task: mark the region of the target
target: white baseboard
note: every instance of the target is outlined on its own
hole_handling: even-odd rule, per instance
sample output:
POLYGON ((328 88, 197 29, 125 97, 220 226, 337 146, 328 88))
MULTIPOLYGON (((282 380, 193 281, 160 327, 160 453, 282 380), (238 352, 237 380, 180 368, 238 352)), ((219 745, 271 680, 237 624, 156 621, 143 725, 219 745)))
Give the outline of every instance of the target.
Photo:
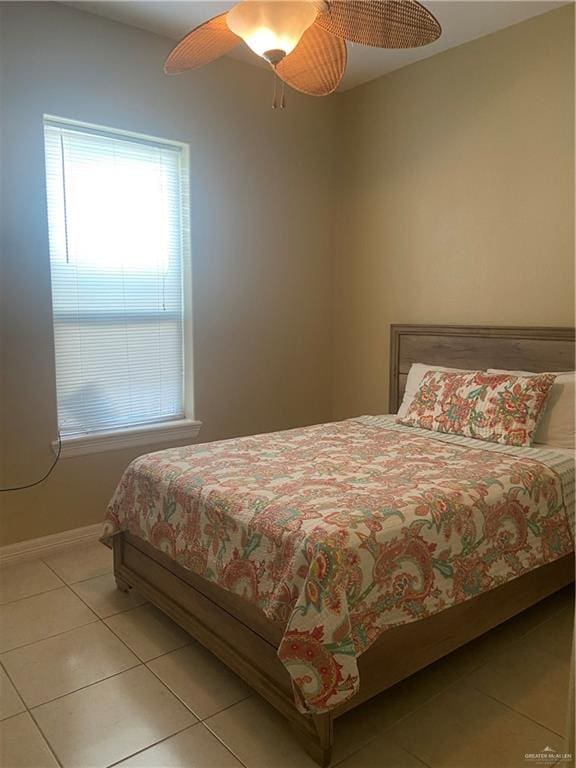
POLYGON ((84 545, 97 542, 102 532, 102 523, 66 531, 39 538, 24 541, 0 547, 0 565, 13 564, 33 559, 43 558, 84 545))

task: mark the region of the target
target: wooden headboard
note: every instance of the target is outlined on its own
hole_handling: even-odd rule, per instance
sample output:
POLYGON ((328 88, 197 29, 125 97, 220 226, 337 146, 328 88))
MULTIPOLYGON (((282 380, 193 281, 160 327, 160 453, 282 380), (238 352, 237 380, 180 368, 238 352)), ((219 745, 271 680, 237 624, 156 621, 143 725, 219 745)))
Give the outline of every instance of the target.
POLYGON ((469 369, 497 368, 538 372, 575 370, 575 328, 545 328, 477 326, 417 325, 391 325, 390 393, 389 412, 397 412, 405 387, 407 375, 411 365, 416 362, 432 365, 469 369))

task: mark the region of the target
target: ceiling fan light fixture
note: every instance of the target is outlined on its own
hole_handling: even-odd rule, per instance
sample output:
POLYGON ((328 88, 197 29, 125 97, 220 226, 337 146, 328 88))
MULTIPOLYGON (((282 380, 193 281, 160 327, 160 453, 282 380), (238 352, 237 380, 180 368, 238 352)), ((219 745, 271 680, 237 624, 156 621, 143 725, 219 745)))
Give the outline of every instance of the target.
POLYGON ((170 52, 164 64, 166 74, 177 74, 200 67, 228 53, 244 41, 259 56, 269 62, 280 80, 299 92, 315 96, 325 96, 337 90, 345 71, 347 59, 346 41, 387 49, 419 47, 434 42, 442 32, 437 19, 417 0, 242 0, 230 10, 209 19, 185 35, 170 52))
POLYGON ((326 3, 316 0, 242 0, 228 12, 226 19, 229 29, 241 38, 255 53, 268 61, 274 66, 294 50, 305 31, 314 23, 319 12, 324 9, 326 3))

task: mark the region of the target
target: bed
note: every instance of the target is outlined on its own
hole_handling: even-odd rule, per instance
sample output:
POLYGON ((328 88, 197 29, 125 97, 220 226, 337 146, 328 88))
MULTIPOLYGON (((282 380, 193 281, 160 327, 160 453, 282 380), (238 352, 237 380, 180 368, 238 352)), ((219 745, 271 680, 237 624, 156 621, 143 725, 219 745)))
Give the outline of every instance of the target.
MULTIPOLYGON (((544 449, 513 449, 397 425, 393 417, 365 416, 337 423, 161 452, 142 457, 127 470, 108 512, 106 538, 113 544, 115 579, 120 590, 133 587, 182 626, 288 718, 309 754, 322 766, 330 763, 334 722, 346 712, 573 581, 575 564, 569 512, 573 512, 574 476, 573 457, 544 449), (499 504, 497 494, 506 491, 508 505, 499 504), (452 490, 438 495, 439 482, 452 490)), ((461 368, 500 368, 538 371, 574 371, 574 329, 431 326, 391 326, 390 410, 397 411, 412 362, 461 368)))

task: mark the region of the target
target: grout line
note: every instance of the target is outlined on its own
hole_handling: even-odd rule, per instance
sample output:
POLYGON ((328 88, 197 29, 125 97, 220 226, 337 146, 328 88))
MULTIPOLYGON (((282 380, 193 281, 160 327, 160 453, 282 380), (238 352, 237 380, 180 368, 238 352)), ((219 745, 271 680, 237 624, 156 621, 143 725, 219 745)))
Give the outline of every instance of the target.
POLYGON ((142 753, 188 730, 201 725, 200 721, 190 724, 185 727, 154 742, 133 753, 123 756, 121 759, 106 765, 106 768, 112 768, 122 763, 122 762, 142 753))
MULTIPOLYGON (((63 765, 58 759, 54 749, 51 746, 47 736, 42 730, 34 715, 34 711, 53 702, 94 686, 104 681, 121 675, 126 672, 142 667, 144 669, 148 669, 144 663, 140 662, 138 664, 81 687, 43 703, 30 708, 25 705, 29 714, 40 731, 42 736, 50 748, 60 766, 63 765)), ((129 755, 124 755, 120 760, 110 764, 107 768, 117 764, 166 740, 182 732, 198 725, 202 725, 201 721, 197 719, 197 722, 189 724, 183 728, 163 738, 149 744, 141 750, 129 755)), ((160 681, 172 695, 174 693, 161 681, 160 681)))
MULTIPOLYGON (((152 669, 148 666, 148 662, 143 663, 149 671, 179 700, 196 718, 198 723, 202 722, 201 718, 197 714, 182 698, 179 694, 178 694, 152 669)), ((164 655, 169 655, 170 652, 164 655)), ((163 658, 161 657, 155 657, 158 658, 163 658)))
POLYGON ((559 614, 570 608, 572 613, 573 619, 575 615, 575 600, 571 599, 567 604, 559 608, 555 611, 547 618, 533 627, 524 634, 520 639, 524 640, 526 639, 537 630, 541 628, 545 625, 550 623, 554 620, 558 620, 559 614))
MULTIPOLYGON (((413 709, 403 715, 394 722, 388 726, 364 743, 362 747, 350 754, 355 754, 362 748, 373 742, 380 736, 387 735, 404 750, 408 752, 404 745, 397 742, 394 738, 392 731, 401 723, 417 713, 436 699, 443 695, 450 689, 467 680, 478 667, 478 666, 468 670, 458 677, 453 681, 438 691, 413 709)), ((500 704, 502 704, 511 710, 525 718, 531 720, 536 724, 554 734, 564 738, 561 734, 558 734, 554 731, 529 717, 506 705, 493 697, 489 696, 500 704)), ((478 665, 482 666, 486 663, 491 660, 487 657, 478 665)), ((428 764, 417 755, 413 755, 427 766, 428 764)), ((474 686, 470 686, 484 695, 488 695, 474 686)), ((495 655, 500 652, 501 648, 493 653, 495 655)), ((379 695, 383 695, 384 692, 379 695)))
POLYGON ((0 723, 6 723, 16 718, 26 714, 29 714, 28 710, 20 712, 19 712, 9 716, 9 717, 4 718, 0 723))
MULTIPOLYGON (((18 689, 12 677, 9 673, 7 669, 0 658, 0 667, 4 672, 4 673, 16 691, 21 702, 24 707, 26 712, 29 712, 29 708, 21 693, 18 689)), ((21 712, 16 714, 23 714, 21 712)), ((10 719, 9 717, 4 719, 10 719)))
POLYGON ((232 747, 225 743, 223 739, 217 732, 212 729, 208 723, 211 718, 207 718, 206 720, 202 721, 202 725, 223 745, 244 768, 248 768, 247 764, 242 761, 239 756, 232 747))
MULTIPOLYGON (((0 664, 15 688, 27 711, 32 714, 31 710, 60 699, 110 678, 111 678, 135 668, 146 665, 127 643, 121 638, 105 623, 103 619, 94 614, 97 618, 87 623, 35 641, 0 653, 0 664), (136 663, 120 671, 104 677, 54 698, 31 707, 25 701, 13 678, 9 675, 5 666, 2 662, 2 657, 6 654, 14 650, 19 650, 41 642, 55 638, 93 624, 100 623, 110 631, 135 658, 136 663)), ((77 596, 79 600, 91 610, 92 610, 80 596, 77 596)), ((70 588, 68 584, 64 586, 70 588)))
MULTIPOLYGON (((193 637, 187 633, 191 640, 186 644, 177 648, 172 649, 145 661, 138 655, 134 649, 130 647, 126 641, 111 627, 107 624, 104 618, 98 617, 98 620, 104 624, 138 659, 141 665, 154 675, 159 682, 195 717, 196 717, 198 722, 188 726, 184 730, 195 725, 204 725, 207 729, 233 756, 242 766, 246 767, 239 758, 226 743, 221 740, 216 733, 213 732, 205 723, 205 721, 241 702, 246 700, 252 696, 252 692, 242 699, 231 704, 203 719, 199 718, 193 710, 164 682, 148 665, 149 663, 190 645, 195 641, 193 637)), ((118 613, 126 613, 142 607, 145 605, 151 605, 154 607, 152 603, 147 602, 139 606, 134 606, 118 613)), ((80 595, 76 595, 80 600, 87 605, 80 595)), ((106 619, 108 619, 118 614, 113 614, 106 619)), ((76 594, 70 585, 68 585, 72 591, 76 594)), ((122 760, 128 759, 126 756, 122 760)), ((112 764, 117 766, 117 763, 112 764)), ((153 744, 148 746, 155 746, 153 744)), ((147 750, 150 747, 146 747, 147 750)), ((106 768, 111 768, 110 766, 106 768)), ((166 740, 164 739, 160 741, 166 740)))
MULTIPOLYGON (((120 640, 125 644, 139 660, 142 664, 146 665, 150 662, 162 657, 187 646, 191 644, 191 641, 187 642, 180 646, 175 647, 158 655, 148 659, 144 659, 121 637, 115 629, 107 624, 105 620, 101 619, 104 625, 120 640)), ((110 619, 114 617, 106 617, 110 619)))
MULTIPOLYGON (((36 726, 40 731, 42 737, 47 744, 51 752, 54 756, 58 764, 62 768, 62 765, 50 743, 46 734, 42 730, 34 715, 34 710, 76 693, 82 690, 84 690, 104 681, 120 675, 131 670, 141 667, 153 674, 153 673, 131 648, 110 628, 105 623, 99 616, 97 621, 111 631, 134 656, 137 661, 137 663, 132 666, 115 673, 73 690, 42 703, 29 707, 22 696, 11 676, 6 673, 13 685, 26 709, 26 711, 32 718, 36 726)), ((197 722, 188 725, 176 733, 179 733, 201 723, 200 719, 197 718, 197 722)), ((176 734, 174 733, 157 742, 147 745, 142 751, 151 747, 158 743, 167 739, 176 734)), ((174 694, 168 686, 155 675, 156 678, 173 696, 174 694)), ((123 760, 125 760, 133 755, 126 755, 114 764, 115 765, 123 760)), ((195 716, 196 716, 189 707, 185 707, 195 716)), ((3 666, 0 657, 0 665, 3 666)), ((97 622, 89 622, 92 624, 97 622)), ((175 697, 180 701, 179 697, 175 697)), ((171 653, 172 651, 166 652, 171 653)), ((66 633, 58 633, 62 634, 66 633)), ((51 638, 43 638, 47 639, 51 638)))
MULTIPOLYGON (((98 620, 132 653, 142 665, 146 663, 141 658, 116 631, 106 623, 106 620, 118 615, 117 613, 112 614, 106 617, 100 617, 88 604, 82 597, 76 593, 70 585, 67 585, 68 587, 77 598, 96 615, 98 620)), ((150 603, 145 603, 138 606, 133 606, 125 610, 117 612, 119 613, 127 613, 150 603)))
MULTIPOLYGON (((397 727, 401 723, 427 706, 433 701, 443 695, 452 688, 462 683, 473 670, 467 670, 450 683, 440 689, 415 707, 398 718, 395 722, 390 724, 381 731, 373 738, 370 739, 366 744, 370 743, 380 735, 387 734, 391 735, 391 731, 397 727)), ((398 745, 404 748, 401 744, 398 745)))
MULTIPOLYGON (((364 749, 370 745, 376 739, 371 739, 371 740, 361 745, 348 754, 346 754, 343 758, 339 760, 335 763, 330 762, 330 768, 337 768, 337 766, 341 766, 345 761, 353 757, 359 753, 364 749)), ((379 736, 383 736, 380 733, 379 736)))
POLYGON ((393 743, 403 749, 406 753, 410 755, 423 765, 426 768, 432 768, 432 766, 415 753, 406 747, 401 745, 391 736, 389 736, 393 743))
MULTIPOLYGON (((205 724, 208 720, 213 718, 249 699, 254 698, 257 694, 256 690, 251 688, 251 692, 246 696, 239 700, 226 706, 202 719, 201 718, 201 722, 205 724)), ((273 708, 275 712, 278 711, 273 708)))
MULTIPOLYGON (((189 705, 186 702, 166 681, 164 681, 156 671, 148 666, 150 662, 155 661, 174 652, 182 649, 174 649, 174 651, 170 651, 149 661, 144 663, 146 667, 171 693, 197 718, 198 722, 202 722, 236 705, 252 696, 252 691, 238 700, 233 702, 219 710, 208 715, 203 718, 189 705)), ((188 647, 189 646, 184 646, 181 648, 188 647)))
POLYGON ((92 682, 74 689, 43 702, 28 707, 31 714, 35 710, 48 705, 65 697, 70 696, 105 681, 113 678, 144 665, 138 661, 138 663, 114 673, 107 675, 92 682))
POLYGON ((103 576, 109 573, 113 573, 113 562, 110 567, 103 571, 98 573, 93 574, 85 578, 83 578, 73 581, 68 581, 60 574, 59 574, 51 564, 45 560, 39 559, 67 586, 69 586, 103 576))
POLYGON ((173 648, 158 655, 145 660, 142 662, 146 665, 153 661, 155 661, 169 654, 182 649, 188 647, 192 644, 192 640, 180 646, 173 648))
MULTIPOLYGON (((98 616, 98 619, 120 642, 133 654, 140 664, 145 665, 146 663, 126 641, 111 627, 107 624, 104 618, 98 616)), ((126 613, 137 608, 144 607, 142 606, 136 606, 119 613, 126 613)), ((90 608, 84 599, 80 595, 76 595, 80 601, 90 608)), ((107 620, 118 614, 113 614, 106 618, 107 620)))
POLYGON ((100 620, 104 622, 120 614, 128 613, 135 610, 152 604, 147 601, 133 606, 119 610, 105 616, 100 616, 89 604, 84 598, 73 589, 73 585, 67 585, 78 598, 97 615, 100 620))
POLYGON ((47 736, 42 729, 39 724, 36 718, 31 710, 29 710, 29 714, 42 737, 46 743, 50 751, 53 755, 58 765, 62 768, 63 764, 59 758, 55 750, 52 746, 47 736))
POLYGON ((0 604, 0 608, 10 605, 12 605, 23 600, 35 597, 49 593, 55 591, 64 587, 69 586, 63 582, 61 584, 50 588, 46 589, 27 595, 4 602, 0 604))
MULTIPOLYGON (((378 737, 376 739, 372 739, 368 742, 365 743, 345 756, 336 763, 331 763, 329 768, 338 768, 338 766, 342 766, 345 762, 354 756, 357 755, 364 749, 374 742, 378 737)), ((397 747, 408 754, 412 757, 425 768, 432 768, 429 764, 416 754, 412 752, 389 735, 387 736, 393 743, 397 747)), ((381 767, 376 765, 372 768, 379 768, 381 767)), ((379 737, 385 736, 380 732, 379 737)))
MULTIPOLYGON (((189 711, 197 718, 198 722, 202 721, 198 718, 191 708, 186 705, 175 692, 148 667, 148 663, 171 653, 182 648, 186 647, 194 640, 189 634, 190 642, 178 648, 174 648, 148 660, 144 661, 136 652, 112 627, 107 624, 104 618, 99 617, 99 621, 138 659, 140 665, 144 666, 176 699, 182 703, 185 708, 189 711)), ((126 613, 142 607, 145 605, 154 605, 148 602, 138 606, 134 606, 126 610, 118 613, 126 613)), ((78 598, 87 605, 81 596, 78 595, 78 598)), ((108 619, 119 614, 113 614, 106 619, 108 619)), ((136 668, 131 666, 131 669, 136 668)))
POLYGON ((55 761, 60 768, 64 768, 62 764, 42 730, 41 730, 31 712, 27 708, 25 712, 21 712, 9 717, 4 719, 0 724, 6 723, 14 718, 22 716, 27 714, 31 719, 34 727, 38 732, 42 741, 44 742, 49 752, 53 757, 55 761))
MULTIPOLYGON (((516 643, 522 642, 529 634, 557 616, 560 611, 564 610, 566 606, 562 606, 553 612, 551 615, 539 622, 533 627, 525 632, 518 632, 516 637, 509 639, 503 639, 497 643, 496 647, 481 658, 453 681, 439 690, 413 709, 403 715, 396 721, 377 733, 374 737, 370 738, 357 750, 352 753, 348 757, 356 753, 382 735, 387 734, 391 735, 391 731, 398 725, 409 717, 413 715, 454 686, 465 681, 472 676, 475 671, 489 663, 499 654, 516 643)), ((483 637, 495 631, 499 627, 495 627, 480 637, 483 637)), ((535 721, 534 722, 552 732, 557 733, 535 721)), ((442 659, 449 659, 451 654, 449 654, 442 659)), ((399 744, 406 751, 408 751, 403 745, 399 744)), ((512 710, 519 714, 523 715, 516 710, 512 710)), ((423 762, 417 755, 414 756, 423 762)), ((429 669, 431 665, 423 669, 429 669)), ((387 692, 383 692, 379 695, 383 695, 387 692)), ((562 734, 556 734, 563 738, 562 734)), ((457 653, 457 649, 452 653, 457 653)))
MULTIPOLYGON (((77 595, 69 584, 63 584, 65 588, 69 589, 72 594, 92 612, 94 618, 84 624, 79 624, 75 627, 70 627, 52 635, 47 635, 22 645, 18 645, 13 648, 8 648, 4 651, 0 651, 0 661, 4 655, 13 651, 18 651, 23 648, 27 648, 37 643, 41 643, 45 640, 51 640, 55 637, 59 637, 75 630, 90 626, 90 624, 95 624, 99 622, 112 632, 112 633, 138 660, 139 665, 147 663, 138 655, 134 649, 130 647, 126 641, 106 623, 105 619, 109 619, 121 613, 127 613, 137 608, 141 608, 145 605, 151 605, 151 603, 144 603, 134 606, 123 611, 119 611, 103 618, 96 613, 80 595, 77 595)), ((151 661, 179 649, 173 648, 172 650, 148 660, 151 661)), ((45 591, 38 594, 47 594, 45 591)), ((36 597, 36 595, 30 595, 30 597, 36 597)), ((20 598, 25 601, 28 598, 20 598)), ((63 587, 57 587, 57 589, 62 589, 63 587)))
MULTIPOLYGON (((207 720, 217 715, 250 698, 253 694, 251 693, 247 696, 217 711, 202 719, 194 711, 175 691, 171 689, 165 681, 161 679, 156 672, 148 667, 148 663, 163 657, 172 653, 181 648, 175 648, 148 661, 150 662, 141 662, 140 665, 147 669, 198 721, 187 726, 179 731, 164 738, 158 741, 133 754, 138 754, 190 728, 203 725, 226 749, 240 764, 246 768, 245 764, 239 758, 226 743, 221 740, 206 724, 207 720)), ((124 760, 126 760, 134 755, 122 757, 121 760, 107 766, 107 768, 111 768, 124 760)), ((183 648, 188 646, 180 646, 183 648)))
MULTIPOLYGON (((189 634, 190 641, 184 645, 172 649, 147 660, 143 660, 133 648, 115 631, 113 627, 109 626, 103 618, 100 618, 101 623, 119 640, 123 643, 128 650, 138 659, 140 665, 144 666, 171 694, 197 719, 198 723, 202 722, 191 708, 148 666, 149 663, 172 653, 191 644, 194 639, 189 634)), ((120 613, 125 613, 142 607, 145 605, 154 605, 150 603, 146 603, 140 606, 135 606, 120 613)), ((119 614, 114 614, 107 619, 119 614)), ((84 602, 80 596, 78 597, 84 602)))
POLYGON ((9 604, 36 597, 54 592, 61 589, 68 589, 72 595, 82 602, 88 609, 94 617, 91 621, 86 622, 77 626, 69 628, 60 632, 42 637, 28 643, 0 651, 0 657, 9 652, 16 650, 53 638, 82 627, 102 620, 84 600, 72 590, 68 584, 64 583, 62 585, 56 588, 22 598, 9 604))
MULTIPOLYGON (((113 567, 104 571, 94 574, 90 576, 66 583, 68 586, 72 587, 75 585, 80 584, 109 575, 114 575, 113 567)), ((62 578, 61 576, 58 578, 62 578)))
POLYGON ((13 647, 0 651, 0 658, 5 655, 14 651, 29 647, 38 643, 55 638, 81 628, 95 623, 102 620, 96 617, 89 621, 56 633, 41 637, 33 641, 25 643, 21 645, 13 647))
MULTIPOLYGON (((201 724, 208 732, 210 734, 228 751, 239 764, 245 768, 248 768, 247 764, 242 761, 239 756, 234 751, 231 746, 225 743, 223 739, 218 736, 206 723, 205 721, 202 721, 201 724)), ((228 709, 231 707, 227 707, 224 709, 228 709)))
MULTIPOLYGON (((496 649, 488 654, 481 662, 465 672, 451 683, 446 686, 410 712, 404 715, 392 725, 384 730, 382 733, 388 733, 400 723, 449 690, 457 685, 467 681, 473 674, 476 670, 494 660, 494 657, 501 653, 506 648, 511 645, 522 640, 525 634, 513 640, 503 643, 503 647, 496 649)), ((474 684, 468 683, 472 688, 502 704, 513 711, 530 720, 532 719, 495 698, 477 688, 474 684)), ((533 722, 553 733, 557 733, 556 732, 534 720, 533 722)), ((563 738, 561 734, 556 734, 558 735, 563 738)))
POLYGON ((29 711, 29 707, 17 687, 14 680, 3 663, 2 663, 0 658, 0 666, 14 687, 17 692, 20 699, 26 710, 29 711))
MULTIPOLYGON (((152 670, 149 670, 145 663, 141 661, 135 652, 105 624, 103 620, 98 617, 98 622, 109 629, 135 657, 137 663, 132 666, 110 675, 83 686, 80 687, 42 703, 35 705, 31 707, 26 703, 15 682, 4 667, 0 659, 0 664, 6 673, 7 676, 17 692, 20 699, 25 708, 25 712, 29 714, 37 728, 40 732, 41 736, 46 743, 51 753, 60 767, 62 768, 62 764, 59 759, 55 751, 49 741, 47 736, 41 728, 34 714, 34 710, 71 695, 91 687, 99 683, 117 676, 134 669, 141 667, 152 673, 152 670)), ((143 751, 167 739, 174 735, 197 725, 201 725, 201 721, 197 718, 197 722, 188 725, 179 731, 164 738, 157 742, 148 745, 142 750, 133 754, 143 751)), ((155 676, 172 695, 174 694, 165 683, 155 676)), ((133 755, 127 755, 112 765, 116 765, 117 763, 127 759, 133 755)), ((196 717, 189 707, 186 708, 196 717)), ((19 714, 24 714, 24 712, 20 712, 19 714)), ((89 622, 93 624, 97 622, 89 622)), ((51 638, 43 638, 47 640, 51 638)), ((179 697, 174 697, 179 700, 179 697)))
MULTIPOLYGON (((117 615, 127 613, 131 611, 151 604, 147 601, 136 606, 131 606, 131 607, 119 610, 105 616, 101 616, 98 614, 96 614, 101 621, 106 622, 106 620, 110 619, 117 615)), ((96 611, 92 608, 89 605, 80 595, 75 592, 73 593, 86 604, 92 611, 96 613, 96 611)))
MULTIPOLYGON (((151 604, 149 601, 143 598, 144 602, 135 605, 131 605, 126 608, 121 609, 105 616, 100 616, 89 604, 74 588, 76 585, 85 583, 103 576, 112 575, 113 578, 115 573, 111 570, 97 576, 93 576, 83 580, 67 585, 77 597, 95 613, 101 621, 104 621, 111 618, 116 615, 126 613, 151 604)), ((136 589, 130 588, 132 590, 142 597, 136 589)))
MULTIPOLYGON (((556 616, 559 611, 564 610, 564 606, 556 611, 549 617, 541 621, 525 633, 519 633, 517 637, 497 643, 498 647, 490 651, 471 667, 460 675, 451 683, 444 687, 421 704, 414 709, 399 718, 395 723, 381 731, 380 733, 388 733, 400 723, 421 709, 435 699, 459 683, 465 682, 475 671, 493 661, 496 656, 514 644, 522 641, 533 631, 556 616)), ((480 637, 482 637, 489 634, 499 627, 494 627, 494 628, 480 637)), ((535 721, 534 722, 552 732, 557 733, 535 721)), ((448 659, 451 654, 449 654, 442 659, 448 659)), ((520 714, 517 710, 512 710, 520 714)), ((369 743, 375 739, 370 739, 369 743)), ((453 653, 457 652, 457 648, 453 653)))
MULTIPOLYGON (((196 728, 203 728, 213 735, 211 731, 203 725, 203 721, 199 721, 179 730, 129 755, 123 757, 119 760, 106 766, 106 768, 112 768, 119 765, 124 761, 129 759, 163 743, 174 737, 178 736, 186 731, 196 728)), ((241 762, 227 745, 217 739, 240 764, 246 768, 245 764, 241 762)))
POLYGON ((524 712, 520 711, 493 695, 481 689, 474 685, 471 686, 478 692, 497 703, 505 707, 505 708, 543 728, 552 734, 556 735, 562 739, 565 739, 564 735, 544 724, 540 722, 524 712))
POLYGON ((41 738, 45 743, 50 753, 54 758, 57 764, 62 768, 62 764, 52 746, 44 733, 38 724, 33 714, 16 686, 15 682, 2 663, 0 661, 0 666, 3 670, 17 692, 21 702, 26 709, 22 712, 17 713, 1 721, 0 724, 4 723, 14 718, 24 714, 28 714, 39 733, 41 738))
POLYGON ((113 573, 113 561, 108 568, 100 573, 92 574, 91 576, 74 581, 69 582, 60 574, 59 574, 51 564, 45 560, 39 559, 66 587, 72 588, 72 584, 76 584, 91 580, 108 574, 109 573, 113 573))

